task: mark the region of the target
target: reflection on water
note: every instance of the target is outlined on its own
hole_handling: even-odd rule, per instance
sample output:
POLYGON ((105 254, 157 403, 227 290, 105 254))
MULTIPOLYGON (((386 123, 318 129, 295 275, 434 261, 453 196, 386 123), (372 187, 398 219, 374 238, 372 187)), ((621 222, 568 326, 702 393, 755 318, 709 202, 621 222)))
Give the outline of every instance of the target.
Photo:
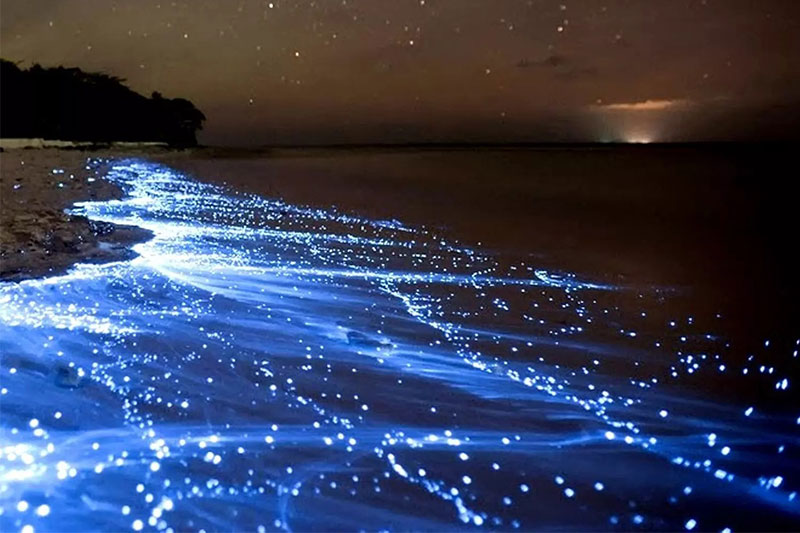
POLYGON ((166 168, 136 159, 99 166, 129 194, 121 201, 80 203, 74 211, 98 220, 143 226, 156 238, 135 248, 140 257, 125 263, 79 266, 66 276, 0 285, 1 422, 0 427, 0 530, 158 530, 461 529, 738 529, 791 528, 800 525, 798 498, 800 408, 780 403, 791 388, 798 346, 780 347, 779 365, 764 365, 756 352, 744 366, 725 360, 725 342, 682 316, 666 324, 645 312, 669 293, 646 294, 540 270, 533 264, 507 261, 395 221, 367 220, 327 210, 305 209, 192 181, 166 168), (743 405, 685 385, 695 376, 725 376, 764 389, 765 404, 743 405))

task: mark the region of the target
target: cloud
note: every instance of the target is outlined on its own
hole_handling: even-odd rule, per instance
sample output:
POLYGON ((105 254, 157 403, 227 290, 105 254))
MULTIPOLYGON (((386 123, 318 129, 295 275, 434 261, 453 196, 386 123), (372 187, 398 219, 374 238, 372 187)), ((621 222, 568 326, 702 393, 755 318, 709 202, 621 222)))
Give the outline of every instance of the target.
POLYGON ((553 54, 542 60, 536 61, 532 61, 528 59, 523 59, 518 62, 516 66, 519 68, 544 67, 551 67, 556 68, 565 65, 567 62, 567 58, 561 55, 553 54))
POLYGON ((621 111, 657 111, 680 107, 684 107, 690 105, 690 101, 683 99, 661 99, 653 100, 649 99, 644 101, 632 102, 627 102, 607 104, 601 104, 596 107, 604 110, 621 111))
POLYGON ((579 65, 572 59, 562 55, 553 54, 541 60, 532 61, 528 59, 522 59, 516 64, 517 68, 524 69, 537 68, 552 72, 556 78, 564 80, 571 80, 579 78, 592 77, 596 76, 598 72, 596 68, 583 66, 579 65))

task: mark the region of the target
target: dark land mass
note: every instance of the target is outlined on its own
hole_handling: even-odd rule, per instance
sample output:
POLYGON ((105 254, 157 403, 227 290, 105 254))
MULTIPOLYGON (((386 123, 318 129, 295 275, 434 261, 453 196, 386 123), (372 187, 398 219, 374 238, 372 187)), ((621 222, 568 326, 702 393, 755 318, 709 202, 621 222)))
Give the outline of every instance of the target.
POLYGON ((115 141, 139 142, 144 141, 167 143, 174 146, 193 146, 197 144, 196 134, 202 127, 205 117, 190 101, 181 98, 167 99, 155 91, 149 99, 126 87, 121 79, 101 73, 89 73, 76 68, 45 68, 35 65, 26 70, 7 60, 0 60, 0 79, 2 83, 0 94, 0 138, 37 138, 70 141, 110 142, 115 141))

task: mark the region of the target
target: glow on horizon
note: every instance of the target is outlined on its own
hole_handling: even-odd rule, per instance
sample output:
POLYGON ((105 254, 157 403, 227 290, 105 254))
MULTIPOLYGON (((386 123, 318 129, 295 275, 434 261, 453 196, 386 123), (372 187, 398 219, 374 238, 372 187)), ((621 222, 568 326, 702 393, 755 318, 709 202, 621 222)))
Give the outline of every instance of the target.
POLYGON ((655 141, 652 137, 641 135, 643 136, 631 136, 625 138, 625 142, 629 144, 649 144, 655 141))
POLYGON ((648 99, 648 100, 637 102, 626 102, 598 105, 602 109, 616 111, 659 111, 680 106, 687 105, 689 102, 683 99, 668 99, 654 100, 648 99))

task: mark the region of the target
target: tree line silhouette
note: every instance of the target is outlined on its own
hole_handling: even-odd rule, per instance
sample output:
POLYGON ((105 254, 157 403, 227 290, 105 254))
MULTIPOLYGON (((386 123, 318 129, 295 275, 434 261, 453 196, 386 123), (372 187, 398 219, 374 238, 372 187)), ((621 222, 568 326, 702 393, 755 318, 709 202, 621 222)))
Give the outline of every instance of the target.
POLYGON ((107 74, 85 72, 77 68, 44 68, 37 64, 26 70, 7 60, 0 59, 0 137, 13 138, 38 138, 74 141, 109 142, 118 141, 147 141, 164 142, 176 146, 193 146, 197 144, 196 134, 202 127, 206 116, 189 101, 181 98, 169 99, 156 92, 149 98, 135 92, 123 84, 124 80, 107 74))

